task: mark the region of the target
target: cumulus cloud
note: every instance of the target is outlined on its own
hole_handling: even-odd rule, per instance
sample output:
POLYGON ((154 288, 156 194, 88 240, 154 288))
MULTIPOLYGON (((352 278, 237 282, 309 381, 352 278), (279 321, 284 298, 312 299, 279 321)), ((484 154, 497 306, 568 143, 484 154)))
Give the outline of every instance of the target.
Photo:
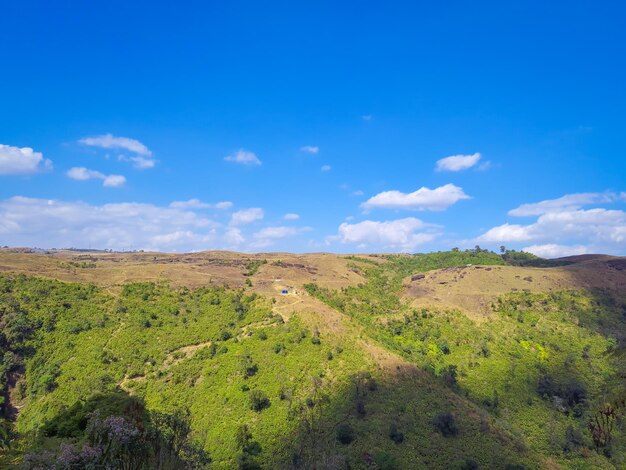
POLYGON ((242 149, 240 149, 233 154, 227 156, 223 159, 226 161, 235 163, 243 165, 253 166, 260 165, 262 163, 255 153, 242 149))
POLYGON ((229 201, 224 201, 213 204, 209 203, 205 203, 196 198, 193 198, 186 201, 175 201, 170 204, 170 208, 187 209, 218 209, 223 210, 231 208, 233 205, 233 203, 229 201))
POLYGON ((333 168, 329 165, 324 165, 321 167, 321 171, 326 172, 331 170, 333 168))
POLYGON ((570 194, 554 199, 546 200, 535 203, 531 203, 523 204, 516 208, 509 211, 508 214, 515 217, 538 216, 545 213, 562 210, 573 210, 578 209, 586 205, 595 204, 611 203, 620 200, 625 200, 624 193, 619 194, 609 192, 597 193, 582 193, 570 194))
POLYGON ((300 218, 299 214, 293 213, 288 213, 283 216, 283 219, 288 220, 297 220, 300 218))
POLYGON ((441 211, 461 200, 470 198, 461 188, 453 184, 448 184, 434 189, 423 187, 411 193, 405 193, 395 190, 382 192, 374 196, 360 206, 367 211, 378 208, 392 209, 416 210, 421 211, 427 210, 434 211, 441 211))
POLYGON ((246 225, 264 218, 264 213, 263 209, 259 208, 248 208, 250 209, 245 209, 232 213, 230 224, 233 225, 246 225))
POLYGON ((280 240, 298 235, 305 232, 312 230, 310 227, 303 227, 299 228, 295 227, 279 226, 269 226, 271 227, 266 227, 256 232, 252 236, 254 240, 250 245, 250 248, 255 249, 264 248, 272 245, 280 240))
POLYGON ((524 247, 523 251, 531 253, 544 258, 556 258, 590 253, 590 248, 580 245, 572 246, 553 244, 545 244, 541 245, 535 245, 524 247))
POLYGON ((557 199, 542 201, 538 203, 524 204, 509 212, 510 215, 519 217, 536 216, 535 222, 525 224, 513 224, 507 223, 491 228, 477 238, 476 242, 493 243, 519 242, 533 243, 526 248, 539 255, 541 252, 547 256, 558 256, 588 252, 623 253, 626 248, 626 211, 613 209, 599 208, 582 209, 583 205, 624 201, 624 193, 580 193, 563 196, 557 199))
POLYGON ((122 175, 106 175, 98 171, 88 169, 84 167, 74 167, 67 171, 67 176, 72 179, 80 181, 86 181, 92 179, 98 179, 103 181, 103 187, 118 187, 123 186, 126 182, 126 178, 122 175))
POLYGON ((51 161, 43 158, 43 153, 34 151, 32 148, 26 147, 22 148, 0 144, 0 175, 9 175, 30 174, 49 169, 53 166, 51 161))
POLYGON ((137 140, 130 138, 113 136, 111 133, 102 135, 90 137, 86 137, 79 140, 79 143, 86 145, 107 149, 121 149, 126 150, 138 155, 146 157, 152 157, 152 152, 144 144, 137 140))
POLYGON ((455 172, 465 170, 470 168, 477 164, 481 157, 481 153, 476 153, 468 155, 455 155, 447 157, 441 159, 436 162, 436 171, 450 171, 455 172))
POLYGON ((312 146, 308 145, 300 148, 300 151, 306 153, 311 154, 315 154, 319 153, 319 147, 317 146, 312 146))
POLYGON ((601 208, 595 208, 586 210, 565 210, 557 212, 549 212, 541 215, 534 223, 526 225, 512 224, 505 224, 491 229, 477 239, 488 242, 557 240, 581 238, 598 242, 626 243, 626 212, 619 210, 609 210, 601 208))
POLYGON ((241 245, 241 244, 245 242, 245 238, 242 233, 240 229, 232 227, 225 232, 224 236, 224 240, 226 244, 232 247, 237 247, 241 245))
POLYGON ((106 175, 103 180, 103 186, 106 187, 118 187, 123 186, 126 182, 126 178, 122 175, 106 175))
POLYGON ((209 249, 221 246, 226 243, 225 238, 218 233, 219 224, 191 211, 138 203, 119 203, 96 205, 86 203, 21 197, 13 197, 0 202, 0 236, 4 243, 15 246, 36 246, 48 248, 73 247, 85 247, 90 246, 117 250, 132 249, 159 250, 190 250, 209 249))
POLYGON ((434 240, 438 236, 433 230, 434 226, 423 222, 416 218, 410 217, 388 221, 376 221, 368 220, 352 224, 345 222, 339 226, 337 236, 332 238, 344 244, 354 245, 359 248, 366 249, 371 248, 410 251, 421 245, 434 240))
POLYGON ((300 233, 300 229, 294 227, 280 226, 275 227, 266 227, 255 233, 254 233, 253 237, 257 239, 279 239, 284 238, 295 235, 300 233))

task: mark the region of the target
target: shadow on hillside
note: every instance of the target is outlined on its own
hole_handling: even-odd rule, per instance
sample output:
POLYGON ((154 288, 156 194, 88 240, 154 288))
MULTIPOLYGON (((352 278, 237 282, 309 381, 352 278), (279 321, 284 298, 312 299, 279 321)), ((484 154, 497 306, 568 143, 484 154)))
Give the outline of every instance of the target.
POLYGON ((48 421, 40 428, 22 467, 26 469, 51 468, 102 468, 175 470, 186 468, 205 468, 211 463, 206 453, 191 440, 191 422, 188 410, 175 410, 170 414, 147 411, 144 401, 119 389, 112 393, 95 395, 85 400, 77 402, 48 421))
POLYGON ((499 428, 489 414, 448 388, 433 377, 417 369, 406 369, 389 378, 373 377, 366 373, 354 375, 348 383, 332 391, 320 379, 313 380, 307 396, 299 401, 292 401, 292 419, 301 421, 295 431, 284 439, 273 451, 276 458, 267 468, 278 468, 287 470, 312 469, 318 470, 374 468, 390 470, 397 469, 424 469, 473 468, 494 469, 515 468, 537 468, 520 435, 499 428))

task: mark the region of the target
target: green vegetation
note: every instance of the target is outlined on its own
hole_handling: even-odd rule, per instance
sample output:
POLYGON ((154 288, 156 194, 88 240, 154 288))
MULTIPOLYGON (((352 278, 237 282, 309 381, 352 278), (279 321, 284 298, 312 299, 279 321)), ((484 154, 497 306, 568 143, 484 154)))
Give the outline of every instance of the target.
POLYGON ((264 260, 249 260, 246 264, 246 272, 243 274, 246 276, 252 276, 257 273, 259 268, 263 265, 267 263, 267 260, 263 259, 264 260))
MULTIPOLYGON (((387 263, 362 265, 358 268, 366 275, 367 283, 333 292, 310 283, 306 287, 309 293, 361 323, 369 335, 430 373, 458 394, 467 397, 496 419, 499 426, 518 438, 521 446, 544 455, 550 455, 569 466, 589 469, 625 465, 626 433, 611 426, 624 417, 623 412, 611 411, 610 424, 596 424, 606 417, 605 403, 618 403, 626 394, 626 388, 620 381, 620 371, 626 370, 623 345, 618 338, 623 338, 626 327, 626 303, 610 291, 564 291, 541 294, 518 292, 503 296, 492 306, 493 314, 486 322, 476 323, 460 312, 419 310, 412 309, 399 298, 403 278, 425 270, 465 264, 502 264, 502 258, 492 253, 455 251, 412 256, 390 256, 387 263), (611 442, 602 441, 600 428, 611 429, 611 442)), ((436 417, 436 427, 445 436, 455 435, 452 414, 444 412, 436 417)))
MULTIPOLYGON (((478 323, 460 312, 415 308, 401 298, 405 279, 433 269, 468 265, 502 265, 512 260, 478 248, 474 250, 371 258, 349 257, 349 267, 365 277, 363 284, 334 290, 307 283, 306 292, 343 314, 344 323, 334 331, 315 316, 301 313, 283 317, 273 312, 273 302, 244 289, 209 286, 193 290, 149 282, 120 285, 110 289, 12 274, 0 274, 0 468, 158 468, 271 469, 275 468, 400 469, 423 468, 495 469, 568 468, 624 468, 626 391, 622 376, 625 369, 626 302, 613 290, 576 290, 541 293, 512 292, 493 300, 490 315, 478 323), (370 350, 387 351, 392 365, 385 372, 375 364, 370 350)), ((256 273, 262 262, 246 265, 248 278, 256 273)))
POLYGON ((509 250, 502 246, 502 258, 507 264, 515 266, 544 267, 549 267, 566 266, 571 264, 574 262, 572 261, 556 259, 554 260, 541 258, 529 253, 523 251, 509 250))

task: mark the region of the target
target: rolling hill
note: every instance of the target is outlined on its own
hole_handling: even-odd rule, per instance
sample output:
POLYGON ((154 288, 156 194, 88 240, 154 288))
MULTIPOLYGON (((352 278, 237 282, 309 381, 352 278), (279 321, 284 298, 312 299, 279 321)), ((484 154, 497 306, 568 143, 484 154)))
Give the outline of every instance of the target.
POLYGON ((3 395, 0 466, 10 468, 136 468, 188 468, 445 469, 626 468, 625 400, 626 396, 626 259, 599 255, 547 260, 481 251, 455 251, 413 255, 361 255, 205 252, 186 254, 52 251, 44 254, 0 249, 0 372, 3 395))

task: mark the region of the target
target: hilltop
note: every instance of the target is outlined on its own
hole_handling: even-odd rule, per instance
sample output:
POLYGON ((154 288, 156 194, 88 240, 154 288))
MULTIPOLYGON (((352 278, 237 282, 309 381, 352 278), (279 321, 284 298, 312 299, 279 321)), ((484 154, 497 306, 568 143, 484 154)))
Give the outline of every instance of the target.
MULTIPOLYGON (((184 464, 214 468, 624 468, 623 400, 626 390, 623 378, 626 319, 626 258, 597 255, 548 260, 480 251, 456 251, 417 255, 362 255, 206 252, 184 254, 53 251, 35 254, 0 249, 0 310, 2 327, 4 408, 8 446, 0 460, 6 466, 23 465, 25 453, 35 453, 38 459, 57 459, 59 445, 73 444, 75 462, 82 461, 81 446, 97 446, 91 434, 94 409, 102 416, 133 416, 127 424, 154 432, 139 443, 145 459, 171 469, 184 464), (608 405, 616 409, 610 439, 601 440, 593 424, 608 405), (188 429, 183 446, 170 443, 173 423, 188 429), (145 442, 169 442, 157 451, 145 442)), ((117 459, 124 459, 128 449, 118 443, 117 459)))

